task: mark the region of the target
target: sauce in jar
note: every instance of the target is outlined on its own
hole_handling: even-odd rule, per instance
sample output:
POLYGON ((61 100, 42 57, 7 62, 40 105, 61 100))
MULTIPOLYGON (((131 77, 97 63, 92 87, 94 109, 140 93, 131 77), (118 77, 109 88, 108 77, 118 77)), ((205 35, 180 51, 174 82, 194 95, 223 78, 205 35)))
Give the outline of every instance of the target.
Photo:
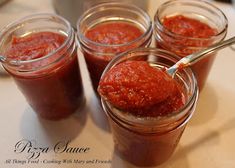
POLYGON ((19 88, 25 96, 28 102, 31 106, 41 117, 52 120, 60 119, 66 117, 72 113, 77 109, 83 98, 83 91, 76 52, 69 53, 70 49, 66 50, 58 50, 66 40, 66 36, 58 33, 50 32, 38 32, 34 33, 31 33, 25 36, 19 37, 13 37, 10 44, 6 49, 4 54, 9 60, 20 61, 33 61, 38 59, 40 60, 27 64, 18 65, 20 69, 32 69, 35 71, 25 72, 20 70, 14 73, 10 68, 5 67, 8 72, 12 75, 19 88))
POLYGON ((156 166, 166 161, 171 156, 175 149, 185 128, 186 124, 191 116, 194 108, 190 107, 195 105, 195 96, 191 99, 187 96, 191 96, 183 84, 176 78, 172 78, 165 72, 165 68, 156 63, 150 63, 145 60, 140 60, 143 56, 148 58, 148 54, 161 59, 155 59, 159 61, 165 59, 169 61, 172 55, 165 54, 167 51, 150 49, 146 48, 128 52, 121 55, 109 63, 102 76, 99 84, 98 91, 101 97, 103 107, 108 117, 112 131, 115 144, 115 154, 117 154, 123 159, 137 166, 156 166), (193 104, 188 103, 188 99, 192 100, 193 104))
MULTIPOLYGON (((174 16, 164 17, 161 22, 163 27, 171 34, 170 36, 166 35, 160 33, 162 37, 162 41, 156 39, 156 46, 171 51, 182 57, 193 53, 203 48, 206 48, 214 43, 213 37, 218 34, 218 30, 196 19, 187 17, 182 15, 176 15, 174 16)), ((214 56, 209 56, 205 58, 192 65, 192 68, 195 74, 200 89, 202 89, 204 85, 210 69, 214 59, 214 56)))
POLYGON ((8 47, 5 53, 8 59, 23 61, 36 59, 45 56, 50 53, 57 49, 62 45, 65 40, 65 36, 56 33, 50 32, 41 32, 39 33, 35 33, 21 37, 15 37, 13 36, 11 43, 8 47))
POLYGON ((154 117, 163 116, 178 110, 184 105, 184 97, 182 93, 183 92, 181 86, 171 77, 163 70, 152 67, 145 61, 127 61, 117 65, 108 72, 106 74, 100 81, 98 90, 101 95, 105 100, 109 102, 115 107, 121 110, 131 113, 136 116, 141 117, 154 117))
POLYGON ((152 40, 152 34, 153 30, 150 16, 145 11, 138 7, 128 3, 111 2, 107 3, 103 3, 96 5, 84 12, 78 20, 77 25, 77 34, 80 45, 81 52, 83 53, 89 73, 93 88, 98 97, 97 89, 100 78, 105 68, 112 58, 121 53, 135 48, 142 47, 148 47, 152 40))
POLYGON ((118 21, 116 22, 105 22, 94 26, 87 30, 85 34, 86 37, 92 41, 101 44, 110 45, 110 47, 102 47, 102 45, 96 46, 95 45, 93 49, 97 51, 98 52, 103 53, 105 54, 95 55, 84 53, 86 61, 94 89, 97 90, 98 84, 103 71, 108 63, 113 57, 113 55, 106 55, 105 53, 110 53, 117 54, 128 50, 134 48, 138 47, 139 43, 129 43, 140 37, 143 33, 141 29, 134 25, 130 23, 122 21, 118 21), (126 44, 128 45, 123 45, 126 44))
MULTIPOLYGON (((173 33, 180 35, 181 35, 194 38, 207 38, 213 36, 217 33, 217 30, 202 22, 198 20, 183 16, 184 15, 174 15, 176 16, 166 17, 164 18, 162 22, 163 22, 163 26, 173 33)), ((186 45, 190 45, 189 41, 188 40, 188 44, 186 40, 186 45)), ((197 43, 196 45, 203 45, 205 44, 201 44, 197 43)))

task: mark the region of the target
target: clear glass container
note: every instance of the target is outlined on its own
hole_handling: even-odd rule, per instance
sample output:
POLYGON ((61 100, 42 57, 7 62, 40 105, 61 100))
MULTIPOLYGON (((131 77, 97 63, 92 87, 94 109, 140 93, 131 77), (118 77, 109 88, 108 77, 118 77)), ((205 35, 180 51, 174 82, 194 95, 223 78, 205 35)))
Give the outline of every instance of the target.
MULTIPOLYGON (((79 67, 76 50, 77 46, 75 40, 75 35, 73 30, 68 21, 57 15, 51 14, 38 14, 34 15, 30 15, 7 26, 1 31, 0 38, 0 53, 4 56, 6 61, 2 64, 5 69, 13 78, 29 104, 38 115, 46 119, 55 120, 63 118, 68 116, 74 112, 82 105, 84 99, 83 90, 79 67), (6 54, 8 49, 12 44, 15 38, 32 37, 36 33, 46 33, 44 32, 54 33, 60 37, 64 38, 63 43, 55 50, 51 51, 47 54, 40 57, 31 59, 29 57, 25 60, 16 58, 10 60, 6 54)), ((32 53, 36 50, 29 48, 32 46, 27 46, 32 53)), ((19 48, 16 52, 21 52, 19 48)), ((40 48, 44 46, 37 46, 40 48)))
POLYGON ((89 9, 80 17, 77 23, 77 29, 78 39, 80 43, 80 48, 84 55, 92 83, 95 91, 97 90, 98 83, 102 73, 104 69, 110 60, 117 54, 121 52, 127 51, 127 50, 139 47, 145 47, 149 46, 151 42, 152 30, 152 23, 150 18, 148 14, 144 11, 136 6, 124 3, 111 2, 109 3, 102 3, 89 9), (142 35, 135 39, 125 43, 117 44, 106 44, 94 41, 86 37, 86 32, 97 25, 107 24, 105 23, 111 23, 115 24, 122 23, 127 23, 139 29, 143 32, 142 35))
MULTIPOLYGON (((161 48, 173 52, 178 55, 182 57, 203 49, 211 45, 222 41, 225 37, 227 33, 228 22, 226 17, 222 11, 216 7, 209 3, 204 1, 198 0, 172 0, 174 1, 169 1, 161 5, 156 12, 154 19, 154 33, 156 45, 157 48, 161 48), (182 15, 189 18, 195 19, 210 26, 213 29, 217 30, 216 34, 206 38, 202 37, 192 37, 189 32, 187 36, 174 33, 165 27, 163 23, 164 18, 178 15, 182 15)), ((215 56, 211 55, 207 55, 209 56, 201 60, 192 66, 193 71, 198 81, 199 89, 202 89, 206 81, 208 75, 212 66, 215 56)))
MULTIPOLYGON (((154 166, 159 165, 167 160, 171 156, 174 151, 189 120, 192 116, 197 102, 198 94, 198 89, 196 80, 193 73, 190 68, 186 68, 176 74, 174 78, 183 88, 182 93, 185 97, 185 103, 183 107, 164 116, 150 117, 137 117, 126 111, 124 112, 119 109, 115 108, 112 104, 101 97, 102 106, 108 117, 112 131, 115 144, 115 150, 123 159, 128 161, 137 166, 154 166)), ((154 48, 138 48, 122 54, 116 57, 109 63, 104 71, 102 76, 106 74, 110 69, 122 62, 130 60, 145 60, 152 66, 158 68, 166 68, 171 66, 178 61, 180 57, 167 51, 154 48)))

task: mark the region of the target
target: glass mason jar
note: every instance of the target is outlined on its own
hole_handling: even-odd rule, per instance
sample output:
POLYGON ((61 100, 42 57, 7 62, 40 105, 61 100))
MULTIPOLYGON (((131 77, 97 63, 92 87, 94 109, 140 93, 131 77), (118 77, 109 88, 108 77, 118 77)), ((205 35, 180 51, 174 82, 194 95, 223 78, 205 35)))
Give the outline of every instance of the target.
MULTIPOLYGON (((172 111, 169 115, 154 117, 139 117, 132 115, 126 111, 124 112, 114 107, 112 104, 101 97, 102 106, 108 117, 112 131, 115 144, 115 150, 123 159, 128 161, 137 166, 153 166, 158 165, 164 162, 172 155, 189 120, 193 114, 196 104, 198 96, 198 89, 196 80, 193 73, 190 68, 186 68, 176 74, 174 78, 182 87, 182 93, 185 97, 185 105, 176 111, 172 111)), ((119 55, 112 60, 107 66, 102 75, 103 76, 111 69, 121 62, 132 60, 145 60, 152 66, 162 68, 171 66, 178 61, 180 57, 167 51, 154 48, 139 48, 119 55)))
MULTIPOLYGON (((0 38, 0 52, 5 58, 5 62, 3 62, 3 66, 5 69, 13 78, 29 104, 39 116, 46 119, 55 120, 66 117, 73 113, 82 103, 84 99, 83 90, 79 67, 76 51, 77 46, 76 46, 74 30, 71 27, 68 21, 57 15, 51 14, 38 14, 34 15, 30 15, 7 26, 1 31, 0 38), (35 37, 36 33, 41 35, 41 39, 47 33, 54 33, 49 36, 57 38, 65 39, 57 49, 50 51, 45 55, 31 59, 29 55, 26 59, 17 58, 13 59, 8 57, 7 53, 10 46, 17 49, 16 52, 21 52, 22 49, 13 45, 15 38, 19 38, 18 41, 23 40, 25 36, 29 40, 35 37)), ((23 48, 28 52, 34 53, 40 50, 40 49, 45 50, 43 44, 37 48, 35 46, 39 40, 32 40, 32 46, 28 42, 26 47, 22 43, 23 48), (32 48, 33 44, 35 48, 32 48)), ((50 45, 56 45, 52 41, 50 45)))
MULTIPOLYGON (((156 12, 154 19, 154 31, 155 37, 156 47, 168 50, 182 57, 203 49, 211 45, 219 42, 223 40, 227 34, 227 30, 228 22, 226 17, 222 11, 216 7, 209 3, 204 1, 198 0, 172 0, 174 1, 169 1, 161 5, 156 12), (191 18, 206 24, 215 30, 217 30, 215 34, 208 37, 195 37, 191 36, 190 32, 186 35, 182 35, 174 33, 167 28, 163 23, 164 18, 180 15, 191 18)), ((202 89, 206 81, 208 75, 213 63, 215 56, 211 54, 207 57, 192 65, 192 68, 198 81, 199 89, 202 89)), ((184 27, 182 25, 181 30, 184 31, 184 27)))
MULTIPOLYGON (((141 47, 145 47, 149 46, 151 42, 152 30, 152 24, 151 20, 149 16, 146 12, 139 8, 135 6, 129 4, 113 2, 108 3, 102 3, 86 11, 79 19, 77 23, 77 33, 80 44, 81 51, 83 52, 86 62, 94 90, 97 91, 99 80, 104 69, 110 60, 117 54, 134 48, 141 47), (112 23, 117 26, 121 23, 125 23, 135 27, 142 31, 142 35, 128 42, 115 44, 110 44, 98 42, 92 40, 86 36, 86 32, 98 25, 106 24, 108 23, 112 23)), ((107 34, 110 32, 104 32, 107 34)))

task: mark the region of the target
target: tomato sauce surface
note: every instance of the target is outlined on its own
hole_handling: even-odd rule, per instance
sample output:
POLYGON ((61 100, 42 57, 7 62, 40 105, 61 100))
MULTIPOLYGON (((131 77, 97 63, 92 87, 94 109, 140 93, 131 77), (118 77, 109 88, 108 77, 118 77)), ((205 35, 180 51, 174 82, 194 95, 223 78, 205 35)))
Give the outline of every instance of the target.
POLYGON ((150 66, 147 62, 143 61, 126 61, 128 62, 121 63, 117 65, 107 72, 105 76, 100 81, 98 90, 101 96, 103 97, 114 106, 119 109, 126 111, 138 116, 149 117, 155 117, 165 115, 180 109, 185 103, 184 97, 182 93, 183 92, 181 86, 163 70, 156 68, 150 66))
POLYGON ((59 48, 65 40, 65 36, 56 33, 48 32, 42 32, 38 33, 33 33, 33 34, 21 37, 13 37, 11 44, 6 53, 7 57, 11 59, 24 61, 28 60, 32 60, 43 57, 59 48))
POLYGON ((183 16, 184 15, 178 15, 170 17, 165 17, 163 20, 163 26, 167 28, 170 31, 176 34, 188 37, 201 38, 207 38, 212 36, 216 34, 217 32, 217 30, 212 28, 208 25, 198 20, 183 16))
POLYGON ((95 42, 103 44, 109 44, 113 45, 129 43, 130 42, 141 36, 143 33, 141 29, 129 23, 125 22, 111 22, 109 23, 99 24, 93 27, 86 32, 86 37, 95 42))

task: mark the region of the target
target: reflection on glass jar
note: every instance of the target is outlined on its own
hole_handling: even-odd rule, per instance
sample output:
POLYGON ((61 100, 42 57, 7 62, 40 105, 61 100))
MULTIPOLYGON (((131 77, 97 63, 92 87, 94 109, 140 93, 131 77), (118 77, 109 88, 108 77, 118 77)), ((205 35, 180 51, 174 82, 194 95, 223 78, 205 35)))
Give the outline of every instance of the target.
MULTIPOLYGON (((163 4, 159 7, 154 17, 154 31, 155 35, 156 47, 165 49, 169 51, 173 52, 182 57, 190 54, 205 48, 213 44, 217 43, 221 41, 225 38, 227 31, 227 18, 221 10, 207 2, 202 1, 190 0, 177 0, 173 1, 170 1, 163 4)), ((192 66, 193 71, 198 81, 199 89, 201 90, 205 83, 215 57, 208 55, 208 57, 201 60, 192 66)))
MULTIPOLYGON (((194 112, 198 96, 198 89, 196 80, 191 69, 187 68, 177 73, 172 80, 177 83, 176 87, 172 87, 178 91, 170 92, 168 96, 158 102, 153 101, 156 97, 157 94, 152 87, 160 87, 149 81, 150 85, 143 82, 151 78, 151 73, 137 72, 134 67, 131 71, 129 65, 126 67, 129 73, 136 74, 134 75, 126 75, 122 76, 125 71, 125 67, 120 68, 120 72, 114 67, 116 67, 125 65, 122 63, 129 63, 134 61, 147 63, 152 69, 159 68, 166 68, 171 66, 181 58, 174 54, 164 50, 149 48, 141 48, 139 49, 135 49, 119 55, 112 60, 107 66, 102 76, 98 90, 101 95, 101 99, 102 105, 108 117, 112 131, 115 144, 115 150, 123 159, 128 161, 137 166, 153 166, 158 165, 166 161, 173 153, 189 120, 194 112), (117 84, 117 94, 114 94, 113 87, 109 87, 103 86, 105 82, 112 86, 112 81, 109 80, 114 80, 113 82, 117 84), (147 100, 139 101, 143 94, 141 93, 146 93, 153 96, 147 100), (131 107, 131 103, 126 104, 125 103, 130 95, 131 101, 135 107, 131 107), (138 82, 125 84, 126 81, 134 81, 132 78, 138 78, 138 82), (118 75, 108 76, 106 79, 105 75, 113 73, 118 73, 118 75), (183 98, 183 104, 179 106, 176 102, 180 102, 181 98, 183 98), (107 96, 103 90, 103 88, 110 90, 113 92, 106 92, 107 96), (125 109, 117 105, 122 103, 125 104, 125 109), (128 92, 119 96, 119 93, 126 92, 126 86, 127 87, 128 92), (140 76, 144 73, 150 77, 144 76, 144 79, 140 76), (137 111, 137 107, 140 102, 141 107, 137 111), (137 89, 142 87, 148 90, 137 89), (122 84, 122 80, 124 84, 123 86, 118 86, 122 84), (180 89, 178 90, 178 85, 180 89)), ((171 89, 165 85, 161 85, 162 89, 171 89)), ((146 68, 140 68, 142 70, 146 71, 146 68)), ((158 97, 164 97, 165 91, 163 95, 158 97)), ((140 66, 136 67, 138 70, 140 66)))
POLYGON ((38 115, 46 119, 55 120, 66 117, 73 113, 82 103, 84 99, 80 73, 76 51, 75 34, 69 23, 64 19, 59 16, 52 14, 39 14, 26 17, 4 28, 1 34, 0 46, 1 50, 0 53, 8 60, 2 65, 5 69, 14 79, 18 87, 26 98, 29 104, 35 111, 38 115))
POLYGON ((96 6, 90 9, 83 14, 79 19, 77 25, 78 40, 79 40, 81 49, 84 55, 89 72, 92 82, 94 90, 97 90, 98 83, 102 73, 104 69, 110 60, 117 54, 134 48, 140 47, 146 47, 150 45, 151 41, 152 29, 151 20, 147 13, 141 9, 135 6, 128 4, 111 2, 113 3, 104 3, 96 6))

